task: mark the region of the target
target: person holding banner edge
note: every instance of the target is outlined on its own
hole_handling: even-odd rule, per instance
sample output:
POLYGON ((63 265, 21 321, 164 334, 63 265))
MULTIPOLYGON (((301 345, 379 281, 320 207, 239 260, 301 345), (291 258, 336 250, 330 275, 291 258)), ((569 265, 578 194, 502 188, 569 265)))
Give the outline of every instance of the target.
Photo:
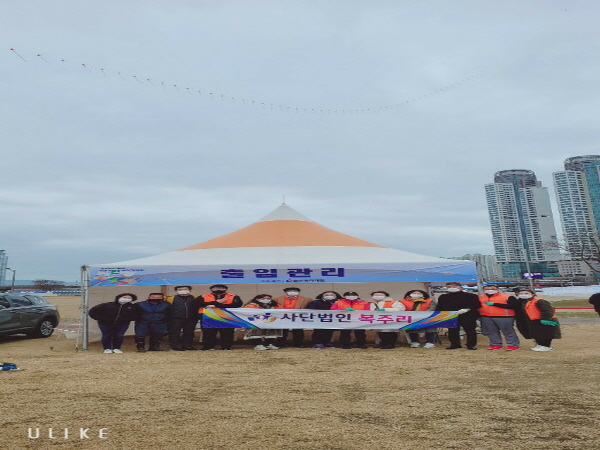
MULTIPOLYGON (((202 313, 204 308, 238 308, 242 307, 243 303, 240 297, 236 295, 227 292, 228 286, 221 284, 210 286, 210 293, 201 295, 199 305, 199 313, 202 313)), ((217 343, 217 334, 219 334, 221 350, 231 350, 233 344, 235 328, 203 328, 203 350, 215 350, 217 343)))
MULTIPOLYGON (((408 291, 400 302, 404 306, 406 311, 435 311, 436 307, 436 302, 431 299, 429 294, 425 291, 416 289, 408 291)), ((422 347, 428 349, 435 348, 435 344, 437 337, 437 328, 432 329, 424 329, 418 331, 425 333, 426 342, 422 347)), ((410 348, 420 348, 419 336, 419 332, 412 332, 408 333, 411 341, 410 348)))
POLYGON ((447 282, 446 287, 447 293, 442 294, 438 299, 438 303, 435 310, 438 311, 457 311, 460 315, 458 319, 458 326, 455 328, 448 328, 448 335, 450 342, 450 346, 445 348, 448 350, 458 349, 462 347, 460 340, 460 328, 462 327, 466 334, 466 348, 469 350, 477 350, 477 335, 476 331, 478 311, 481 306, 478 296, 475 294, 464 292, 460 283, 456 282, 447 282))

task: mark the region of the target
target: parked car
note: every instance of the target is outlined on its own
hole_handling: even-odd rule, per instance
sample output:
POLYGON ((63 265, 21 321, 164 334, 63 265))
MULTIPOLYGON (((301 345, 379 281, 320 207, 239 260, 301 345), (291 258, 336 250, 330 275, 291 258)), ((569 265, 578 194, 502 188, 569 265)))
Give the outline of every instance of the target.
POLYGON ((20 295, 8 293, 2 293, 0 296, 0 335, 25 334, 31 337, 47 338, 53 334, 55 328, 59 322, 60 318, 57 308, 40 296, 29 294, 20 295))

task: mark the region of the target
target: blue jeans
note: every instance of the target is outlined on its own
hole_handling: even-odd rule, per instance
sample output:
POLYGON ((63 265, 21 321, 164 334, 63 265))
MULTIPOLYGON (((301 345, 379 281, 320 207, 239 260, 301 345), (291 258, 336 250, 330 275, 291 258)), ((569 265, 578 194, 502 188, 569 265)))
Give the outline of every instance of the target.
POLYGON ((120 349, 123 342, 125 333, 129 327, 130 323, 129 322, 125 324, 110 325, 98 324, 102 334, 102 344, 104 349, 120 349))

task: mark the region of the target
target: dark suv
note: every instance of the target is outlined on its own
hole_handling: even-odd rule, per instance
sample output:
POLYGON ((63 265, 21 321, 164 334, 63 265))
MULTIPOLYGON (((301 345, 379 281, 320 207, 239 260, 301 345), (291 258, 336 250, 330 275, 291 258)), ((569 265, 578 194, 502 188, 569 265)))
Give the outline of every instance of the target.
POLYGON ((9 293, 0 293, 0 335, 25 334, 31 337, 50 337, 58 323, 60 318, 57 308, 53 305, 49 304, 45 299, 39 296, 30 294, 20 295, 9 293))

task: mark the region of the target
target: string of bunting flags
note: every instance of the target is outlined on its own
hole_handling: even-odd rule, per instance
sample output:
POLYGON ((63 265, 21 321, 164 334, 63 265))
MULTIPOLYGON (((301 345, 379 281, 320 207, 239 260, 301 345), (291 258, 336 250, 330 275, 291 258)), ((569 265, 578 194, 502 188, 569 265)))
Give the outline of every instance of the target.
MULTIPOLYGON (((483 75, 485 71, 480 71, 465 77, 449 85, 432 90, 426 93, 404 101, 383 106, 370 108, 343 109, 325 108, 313 108, 298 106, 285 105, 241 97, 237 97, 215 92, 207 88, 187 87, 156 80, 143 76, 133 75, 125 75, 120 71, 110 70, 103 67, 94 67, 84 63, 75 63, 75 65, 90 73, 101 73, 103 77, 117 77, 125 81, 130 80, 141 84, 163 89, 203 96, 211 100, 217 100, 237 103, 244 106, 259 107, 266 110, 279 111, 298 114, 366 114, 379 113, 399 108, 434 95, 438 95, 458 88, 474 79, 483 75)), ((61 58, 54 60, 38 52, 33 58, 27 55, 28 60, 14 48, 8 49, 24 62, 40 61, 49 64, 57 64, 66 65, 70 64, 67 60, 61 58)))

